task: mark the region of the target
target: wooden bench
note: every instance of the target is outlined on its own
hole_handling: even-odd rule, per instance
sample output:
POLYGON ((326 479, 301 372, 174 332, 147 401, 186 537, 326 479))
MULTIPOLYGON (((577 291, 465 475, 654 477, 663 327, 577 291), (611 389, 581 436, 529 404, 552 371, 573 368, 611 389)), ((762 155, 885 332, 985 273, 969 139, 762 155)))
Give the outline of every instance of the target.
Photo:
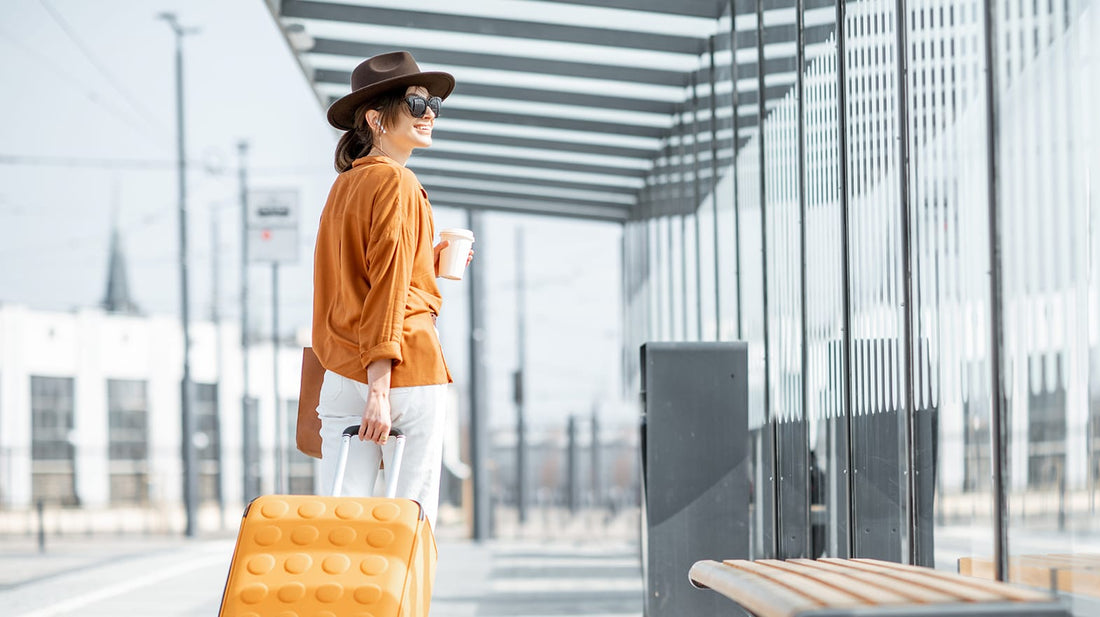
POLYGON ((690 569, 690 580, 696 587, 713 590, 731 599, 745 610, 758 617, 827 617, 894 616, 947 617, 980 616, 1015 617, 1050 616, 1069 617, 1069 610, 1049 594, 1023 587, 925 568, 869 559, 823 559, 698 561, 690 569))
MULTIPOLYGON (((1056 591, 1079 594, 1100 598, 1100 554, 1050 554, 1048 555, 1023 555, 1009 559, 1009 579, 1031 586, 1056 591)), ((992 559, 967 557, 959 559, 959 573, 966 575, 989 579, 995 578, 992 559)))

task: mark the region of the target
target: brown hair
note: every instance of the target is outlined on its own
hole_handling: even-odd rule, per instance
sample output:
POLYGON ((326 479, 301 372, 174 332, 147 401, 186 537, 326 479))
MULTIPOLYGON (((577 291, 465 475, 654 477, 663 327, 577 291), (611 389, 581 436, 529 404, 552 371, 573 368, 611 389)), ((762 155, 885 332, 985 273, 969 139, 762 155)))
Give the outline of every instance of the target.
POLYGON ((354 121, 354 128, 344 133, 336 146, 334 165, 338 173, 349 170, 356 159, 366 155, 374 148, 375 132, 367 123, 366 112, 372 109, 380 111, 380 121, 384 127, 392 127, 403 106, 404 95, 406 90, 402 88, 386 92, 362 104, 355 110, 354 121))

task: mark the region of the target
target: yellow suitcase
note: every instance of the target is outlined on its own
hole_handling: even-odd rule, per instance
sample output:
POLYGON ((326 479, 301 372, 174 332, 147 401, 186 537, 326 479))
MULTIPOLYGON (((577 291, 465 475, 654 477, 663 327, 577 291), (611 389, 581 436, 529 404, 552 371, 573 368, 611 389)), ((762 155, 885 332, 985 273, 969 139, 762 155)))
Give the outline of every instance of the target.
POLYGON ((340 497, 348 450, 359 426, 348 427, 344 432, 332 497, 297 495, 267 495, 253 500, 245 510, 219 613, 221 617, 424 617, 428 616, 437 555, 433 533, 420 505, 411 499, 394 499, 405 437, 395 428, 390 434, 396 437, 394 455, 386 470, 387 498, 340 497))

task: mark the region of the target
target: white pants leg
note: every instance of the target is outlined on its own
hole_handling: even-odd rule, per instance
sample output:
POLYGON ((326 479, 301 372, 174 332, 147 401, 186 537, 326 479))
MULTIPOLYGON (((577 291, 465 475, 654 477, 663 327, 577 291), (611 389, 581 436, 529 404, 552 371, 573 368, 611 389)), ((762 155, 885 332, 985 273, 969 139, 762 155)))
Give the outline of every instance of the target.
MULTIPOLYGON (((438 501, 446 404, 446 384, 392 388, 390 394, 392 424, 406 434, 406 443, 397 489, 397 497, 416 500, 423 508, 430 522, 434 527, 438 501)), ((331 495, 342 433, 346 427, 360 424, 369 390, 367 385, 326 370, 320 394, 318 412, 321 420, 322 452, 321 470, 323 495, 331 495)), ((343 496, 373 496, 383 493, 383 486, 376 487, 380 458, 386 459, 386 468, 391 468, 393 439, 383 448, 372 442, 363 442, 354 436, 351 443, 342 491, 343 496)))

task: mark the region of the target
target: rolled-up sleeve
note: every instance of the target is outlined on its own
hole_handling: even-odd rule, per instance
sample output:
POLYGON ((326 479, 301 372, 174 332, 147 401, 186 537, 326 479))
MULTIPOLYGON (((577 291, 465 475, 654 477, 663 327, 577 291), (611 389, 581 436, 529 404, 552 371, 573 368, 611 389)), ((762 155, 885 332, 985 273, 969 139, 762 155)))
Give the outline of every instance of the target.
POLYGON ((409 222, 409 201, 403 193, 401 173, 395 173, 380 180, 366 223, 369 227, 366 236, 368 240, 365 250, 366 266, 369 288, 362 306, 359 325, 359 348, 362 365, 366 367, 376 360, 390 359, 399 365, 403 360, 401 347, 405 310, 412 275, 416 238, 409 222))

